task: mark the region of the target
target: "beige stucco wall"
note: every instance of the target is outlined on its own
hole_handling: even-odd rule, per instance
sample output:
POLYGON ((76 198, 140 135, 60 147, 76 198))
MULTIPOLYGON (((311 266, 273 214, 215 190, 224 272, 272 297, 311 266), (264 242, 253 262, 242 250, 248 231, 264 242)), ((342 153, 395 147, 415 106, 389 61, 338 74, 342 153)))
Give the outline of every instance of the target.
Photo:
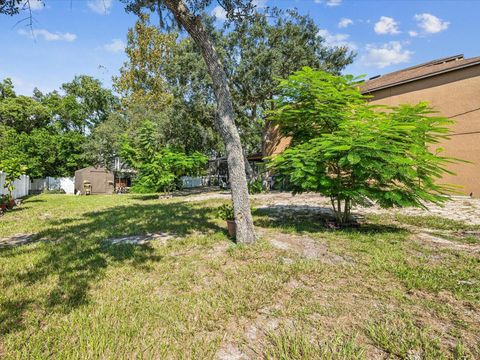
POLYGON ((473 193, 473 197, 480 197, 480 64, 471 67, 420 80, 371 93, 374 97, 371 103, 388 105, 409 104, 414 104, 420 101, 427 101, 442 115, 450 118, 456 122, 452 127, 453 132, 450 140, 439 145, 445 149, 445 155, 459 158, 470 161, 472 164, 461 164, 451 165, 450 169, 456 172, 456 176, 446 175, 442 182, 463 186, 461 190, 466 195, 473 193))
POLYGON ((273 124, 269 124, 266 129, 265 134, 262 145, 262 155, 265 157, 276 155, 282 152, 290 145, 291 139, 290 137, 282 137, 279 130, 278 125, 273 124))

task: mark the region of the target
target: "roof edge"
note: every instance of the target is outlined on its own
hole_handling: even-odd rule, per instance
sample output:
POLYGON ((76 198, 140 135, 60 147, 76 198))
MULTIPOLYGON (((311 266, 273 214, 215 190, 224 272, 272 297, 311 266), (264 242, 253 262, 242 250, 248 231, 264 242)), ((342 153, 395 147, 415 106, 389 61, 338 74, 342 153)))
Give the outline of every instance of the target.
POLYGON ((480 59, 477 61, 459 66, 441 70, 436 72, 434 72, 424 75, 415 77, 410 79, 404 80, 389 84, 381 86, 375 87, 366 91, 362 91, 363 94, 365 94, 380 90, 381 90, 392 87, 415 81, 445 73, 453 71, 458 70, 472 66, 479 65, 480 63, 480 59))

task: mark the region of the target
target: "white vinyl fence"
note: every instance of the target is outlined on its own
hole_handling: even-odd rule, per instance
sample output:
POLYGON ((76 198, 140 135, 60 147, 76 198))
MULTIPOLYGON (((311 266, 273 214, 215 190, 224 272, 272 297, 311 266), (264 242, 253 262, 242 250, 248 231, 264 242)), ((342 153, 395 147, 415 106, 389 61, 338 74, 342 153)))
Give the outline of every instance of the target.
POLYGON ((48 178, 34 179, 32 182, 30 189, 32 193, 39 193, 45 190, 56 191, 63 191, 67 194, 74 194, 74 178, 64 177, 60 178, 46 177, 48 178))
POLYGON ((208 183, 209 177, 207 176, 192 177, 186 176, 182 176, 181 179, 183 187, 184 188, 192 188, 206 186, 208 183))
MULTIPOLYGON (((20 198, 29 194, 30 186, 30 180, 29 176, 25 175, 22 175, 19 179, 15 180, 14 185, 15 188, 12 195, 13 195, 14 199, 20 198)), ((8 194, 8 189, 5 188, 5 173, 1 172, 0 173, 0 195, 3 195, 8 194)))

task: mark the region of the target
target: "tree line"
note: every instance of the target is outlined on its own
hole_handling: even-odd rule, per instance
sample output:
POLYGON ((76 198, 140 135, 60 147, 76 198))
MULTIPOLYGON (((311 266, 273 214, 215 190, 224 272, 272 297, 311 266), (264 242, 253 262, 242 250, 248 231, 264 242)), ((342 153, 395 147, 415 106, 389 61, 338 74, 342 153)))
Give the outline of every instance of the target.
MULTIPOLYGON (((203 155, 212 158, 226 155, 225 146, 215 128, 216 102, 206 65, 192 39, 177 32, 164 33, 151 22, 149 13, 142 12, 133 28, 128 30, 126 50, 127 60, 113 80, 113 90, 105 88, 99 80, 87 75, 78 76, 55 91, 45 94, 36 88, 31 96, 17 95, 10 79, 4 79, 0 88, 0 140, 2 144, 0 159, 16 158, 28 167, 27 173, 33 178, 51 176, 72 176, 75 170, 88 165, 111 166, 115 158, 120 156, 135 168, 139 167, 139 153, 144 153, 145 139, 149 138, 154 149, 167 149, 178 156, 203 155)), ((204 15, 206 27, 220 53, 230 80, 230 86, 235 107, 236 119, 245 154, 260 152, 268 126, 266 111, 272 109, 276 86, 279 81, 303 65, 337 74, 353 60, 354 55, 345 48, 334 48, 326 46, 323 38, 318 36, 318 28, 310 17, 301 15, 294 10, 283 12, 276 10, 272 21, 266 13, 255 15, 251 21, 238 23, 229 28, 216 28, 212 17, 204 15)), ((161 191, 163 186, 151 183, 144 191, 161 191)))

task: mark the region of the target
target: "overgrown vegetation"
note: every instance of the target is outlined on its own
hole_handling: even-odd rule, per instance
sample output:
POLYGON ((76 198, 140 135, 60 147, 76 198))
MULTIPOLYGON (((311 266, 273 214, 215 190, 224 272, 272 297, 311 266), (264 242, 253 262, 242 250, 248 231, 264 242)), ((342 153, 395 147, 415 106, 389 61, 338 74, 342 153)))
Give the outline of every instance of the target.
MULTIPOLYGON (((142 12, 136 24, 128 31, 126 50, 127 60, 120 70, 120 75, 113 79, 118 98, 97 79, 82 75, 60 86, 59 90, 44 94, 37 88, 32 96, 16 95, 11 79, 6 78, 0 85, 0 159, 19 158, 28 168, 28 173, 32 178, 72 176, 75 170, 90 165, 111 166, 119 155, 125 136, 137 142, 138 130, 146 120, 154 124, 156 147, 187 154, 201 153, 209 157, 224 156, 225 149, 214 126, 215 100, 206 65, 192 39, 175 33, 165 33, 151 22, 147 12, 142 12)), ((344 47, 329 47, 318 33, 318 27, 310 17, 301 15, 296 12, 275 10, 275 21, 270 24, 268 14, 258 13, 248 22, 238 23, 230 30, 214 28, 213 18, 205 17, 207 29, 225 62, 228 74, 232 77, 232 93, 235 100, 235 112, 246 154, 260 151, 267 126, 265 112, 273 98, 278 78, 285 77, 304 65, 337 73, 353 61, 354 54, 344 47)))
POLYGON ((32 97, 17 95, 14 90, 12 82, 7 77, 0 85, 0 159, 17 159, 23 164, 27 166, 27 174, 34 178, 50 176, 71 176, 76 170, 91 162, 85 151, 90 133, 107 118, 108 114, 115 109, 118 101, 113 95, 111 91, 104 88, 100 81, 88 76, 78 76, 70 82, 63 84, 60 91, 44 94, 36 88, 32 97))
POLYGON ((122 158, 133 168, 139 170, 131 191, 140 193, 169 192, 180 186, 179 182, 181 176, 202 174, 208 159, 203 154, 196 152, 190 155, 184 153, 167 147, 161 147, 155 137, 156 132, 154 123, 146 121, 139 130, 136 138, 125 138, 121 151, 122 158))

